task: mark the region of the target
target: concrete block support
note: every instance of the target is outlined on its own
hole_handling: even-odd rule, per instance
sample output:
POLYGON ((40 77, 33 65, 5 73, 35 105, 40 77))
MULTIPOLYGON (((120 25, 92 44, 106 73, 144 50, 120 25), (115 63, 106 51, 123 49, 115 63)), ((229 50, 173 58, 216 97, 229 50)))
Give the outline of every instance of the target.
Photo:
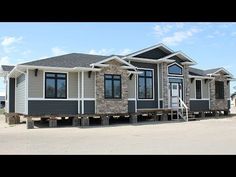
POLYGON ((82 117, 81 120, 81 126, 84 127, 89 126, 89 117, 82 117))
POLYGON ((72 126, 77 127, 75 126, 79 126, 79 121, 78 117, 74 117, 72 120, 72 126))
POLYGON ((57 119, 55 118, 50 118, 49 121, 49 127, 57 127, 57 119))
POLYGON ((130 121, 130 123, 135 124, 139 121, 138 120, 137 115, 131 115, 129 119, 130 121))
POLYGON ((201 118, 205 118, 205 112, 200 112, 201 118))
POLYGON ((107 116, 102 116, 101 119, 101 124, 104 125, 109 125, 109 117, 107 116))
POLYGON ((26 123, 27 129, 33 129, 34 127, 34 122, 31 117, 27 117, 26 123))
POLYGON ((162 116, 162 121, 168 121, 168 114, 167 113, 163 113, 162 116))

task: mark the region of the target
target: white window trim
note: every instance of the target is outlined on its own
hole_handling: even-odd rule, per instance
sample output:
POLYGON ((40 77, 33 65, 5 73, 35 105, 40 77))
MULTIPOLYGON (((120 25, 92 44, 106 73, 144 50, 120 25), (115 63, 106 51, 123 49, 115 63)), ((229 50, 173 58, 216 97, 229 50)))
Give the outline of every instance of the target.
POLYGON ((58 74, 57 73, 61 74, 59 73, 65 73, 66 74, 67 84, 67 97, 63 99, 60 98, 54 100, 69 100, 70 100, 69 97, 69 72, 61 71, 57 71, 43 70, 43 99, 45 100, 49 100, 49 99, 53 100, 55 99, 48 98, 45 98, 45 85, 46 87, 45 82, 45 73, 47 72, 54 73, 58 74))
POLYGON ((150 68, 137 68, 137 70, 151 70, 152 72, 153 79, 152 77, 153 83, 153 98, 151 99, 140 99, 139 96, 138 92, 138 88, 139 82, 138 84, 139 80, 139 76, 138 74, 137 81, 137 100, 144 101, 154 101, 155 99, 155 87, 154 82, 155 78, 154 73, 154 69, 150 68))
POLYGON ((168 65, 167 66, 167 75, 174 76, 182 77, 181 76, 183 77, 183 74, 184 70, 183 72, 184 69, 181 65, 176 62, 172 63, 168 65), (179 65, 177 66, 181 67, 182 71, 182 74, 181 75, 175 74, 171 74, 169 73, 169 69, 168 68, 173 65, 179 65))
POLYGON ((195 80, 194 85, 195 93, 194 91, 195 95, 195 99, 199 100, 203 100, 203 92, 202 79, 196 79, 195 80), (196 80, 201 81, 201 99, 197 99, 196 96, 196 81, 198 81, 196 80))

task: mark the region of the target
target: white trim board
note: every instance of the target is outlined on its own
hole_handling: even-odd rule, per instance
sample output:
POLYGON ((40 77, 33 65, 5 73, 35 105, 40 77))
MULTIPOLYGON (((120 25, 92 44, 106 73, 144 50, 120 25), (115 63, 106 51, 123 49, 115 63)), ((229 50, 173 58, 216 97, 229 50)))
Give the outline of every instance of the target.
POLYGON ((155 84, 154 83, 155 77, 154 73, 155 75, 154 69, 150 68, 137 68, 137 70, 151 70, 152 72, 153 80, 152 78, 153 88, 153 98, 151 99, 140 99, 138 95, 138 86, 139 82, 138 84, 139 76, 138 74, 137 83, 137 100, 144 101, 154 101, 155 99, 155 84))

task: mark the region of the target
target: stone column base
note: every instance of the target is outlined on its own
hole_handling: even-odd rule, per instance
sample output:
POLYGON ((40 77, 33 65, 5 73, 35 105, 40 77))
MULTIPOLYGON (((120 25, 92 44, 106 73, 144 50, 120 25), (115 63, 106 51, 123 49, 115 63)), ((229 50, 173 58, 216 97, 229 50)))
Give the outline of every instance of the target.
POLYGON ((49 127, 57 127, 57 119, 49 119, 49 127))
POLYGON ((138 120, 137 115, 131 115, 129 119, 130 123, 135 124, 139 121, 138 120))
POLYGON ((26 123, 27 129, 34 129, 34 122, 30 116, 28 119, 27 117, 26 123))
POLYGON ((84 127, 89 126, 89 118, 87 117, 82 117, 81 120, 81 126, 84 127))
POLYGON ((72 126, 75 126, 73 127, 78 126, 79 126, 79 121, 78 117, 74 117, 72 120, 72 126))

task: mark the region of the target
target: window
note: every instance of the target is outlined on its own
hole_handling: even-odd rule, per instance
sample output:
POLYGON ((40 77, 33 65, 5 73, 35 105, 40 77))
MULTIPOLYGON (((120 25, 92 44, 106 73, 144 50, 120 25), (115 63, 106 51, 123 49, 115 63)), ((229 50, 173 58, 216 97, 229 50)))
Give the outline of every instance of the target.
POLYGON ((67 98, 67 81, 66 74, 58 73, 45 73, 45 98, 55 98, 59 99, 60 98, 67 98))
POLYGON ((168 67, 168 73, 171 74, 182 75, 182 68, 176 64, 174 64, 168 67))
POLYGON ((121 76, 119 75, 115 75, 105 74, 104 77, 104 89, 105 87, 104 92, 105 92, 104 94, 106 99, 121 99, 121 76))
POLYGON ((141 99, 152 99, 153 97, 153 71, 149 70, 140 70, 144 73, 140 74, 139 73, 138 82, 138 98, 141 99))
POLYGON ((201 99, 202 98, 201 94, 202 95, 201 85, 201 83, 202 85, 201 80, 196 80, 196 99, 201 99))
POLYGON ((215 81, 215 93, 216 99, 224 99, 224 82, 222 81, 215 81))

